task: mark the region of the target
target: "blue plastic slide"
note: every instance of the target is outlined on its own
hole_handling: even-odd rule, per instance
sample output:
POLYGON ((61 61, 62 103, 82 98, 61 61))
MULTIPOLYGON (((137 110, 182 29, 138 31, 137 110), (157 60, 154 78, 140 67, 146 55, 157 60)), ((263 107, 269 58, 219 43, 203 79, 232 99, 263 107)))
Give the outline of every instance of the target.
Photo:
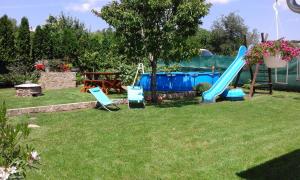
POLYGON ((240 48, 237 56, 233 63, 232 63, 222 75, 211 88, 207 91, 203 93, 202 98, 202 102, 207 103, 213 103, 216 101, 216 97, 223 93, 229 85, 234 79, 242 68, 244 67, 245 63, 244 57, 245 57, 247 50, 248 49, 244 46, 241 46, 240 48))

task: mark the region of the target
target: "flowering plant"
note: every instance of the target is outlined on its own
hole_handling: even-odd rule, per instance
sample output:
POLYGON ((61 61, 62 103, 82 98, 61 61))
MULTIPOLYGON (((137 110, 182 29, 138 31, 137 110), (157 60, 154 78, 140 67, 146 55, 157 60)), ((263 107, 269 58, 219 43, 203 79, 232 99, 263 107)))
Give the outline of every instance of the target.
POLYGON ((36 70, 39 70, 44 71, 45 69, 45 65, 43 64, 36 64, 35 67, 36 70))
POLYGON ((39 154, 32 148, 28 145, 21 142, 29 136, 30 130, 27 123, 25 123, 14 125, 8 123, 8 119, 6 116, 6 107, 4 102, 3 105, 0 105, 0 150, 1 148, 0 155, 0 180, 13 179, 23 179, 26 175, 26 169, 29 167, 35 167, 35 165, 40 159, 39 154))
POLYGON ((287 41, 283 40, 279 40, 275 41, 267 41, 256 45, 246 53, 246 62, 251 65, 259 63, 259 64, 263 64, 263 59, 267 57, 273 56, 280 55, 282 60, 285 61, 289 62, 290 61, 294 58, 300 55, 300 48, 295 47, 294 45, 287 41))
POLYGON ((63 72, 67 72, 71 70, 72 66, 72 64, 63 64, 62 63, 61 68, 63 72))

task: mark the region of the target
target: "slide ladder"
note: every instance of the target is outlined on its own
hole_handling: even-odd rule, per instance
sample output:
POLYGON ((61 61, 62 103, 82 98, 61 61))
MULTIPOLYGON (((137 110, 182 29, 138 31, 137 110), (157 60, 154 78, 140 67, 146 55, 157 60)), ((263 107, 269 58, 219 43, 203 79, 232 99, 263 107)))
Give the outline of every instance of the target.
POLYGON ((217 96, 218 96, 224 92, 229 85, 234 79, 242 68, 244 67, 245 63, 244 57, 245 57, 247 50, 248 49, 244 46, 240 46, 238 54, 236 58, 233 62, 222 75, 212 87, 207 91, 203 93, 202 98, 202 102, 207 103, 214 103, 216 100, 217 96))

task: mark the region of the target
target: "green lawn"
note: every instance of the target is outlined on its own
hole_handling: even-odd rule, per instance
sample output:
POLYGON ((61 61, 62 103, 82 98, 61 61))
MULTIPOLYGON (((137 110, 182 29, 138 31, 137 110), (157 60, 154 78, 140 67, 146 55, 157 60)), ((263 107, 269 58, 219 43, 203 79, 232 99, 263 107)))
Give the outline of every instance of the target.
MULTIPOLYGON (((19 97, 15 96, 15 89, 0 89, 0 102, 5 100, 8 109, 12 108, 33 107, 37 106, 50 105, 61 104, 79 102, 94 101, 95 99, 91 94, 87 93, 82 93, 80 92, 80 88, 68 88, 70 89, 52 90, 47 90, 43 91, 43 95, 42 96, 34 97, 19 97)), ((126 97, 126 95, 112 94, 114 95, 109 95, 110 97, 115 98, 126 97)))
POLYGON ((122 106, 120 111, 111 113, 101 110, 92 109, 69 112, 46 114, 40 114, 13 118, 15 122, 26 121, 40 125, 40 128, 32 130, 29 141, 41 154, 41 164, 38 170, 29 170, 28 179, 238 179, 242 177, 248 179, 268 178, 273 179, 289 179, 293 177, 300 178, 300 110, 300 93, 275 92, 274 96, 264 95, 257 96, 253 99, 242 102, 221 102, 216 104, 200 105, 195 101, 180 102, 164 104, 160 106, 147 106, 145 110, 128 110, 126 106, 122 106))

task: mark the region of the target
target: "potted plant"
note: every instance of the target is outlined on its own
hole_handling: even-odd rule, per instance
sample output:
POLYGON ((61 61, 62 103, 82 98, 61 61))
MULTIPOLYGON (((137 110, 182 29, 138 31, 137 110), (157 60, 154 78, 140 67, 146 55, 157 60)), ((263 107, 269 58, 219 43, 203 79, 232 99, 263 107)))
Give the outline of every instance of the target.
POLYGON ((261 43, 258 44, 253 47, 247 53, 246 58, 247 64, 253 65, 258 63, 260 64, 265 63, 267 67, 272 68, 276 68, 285 67, 289 61, 290 61, 294 58, 300 55, 300 48, 298 48, 293 45, 289 42, 284 40, 278 40, 276 41, 268 41, 261 43))

